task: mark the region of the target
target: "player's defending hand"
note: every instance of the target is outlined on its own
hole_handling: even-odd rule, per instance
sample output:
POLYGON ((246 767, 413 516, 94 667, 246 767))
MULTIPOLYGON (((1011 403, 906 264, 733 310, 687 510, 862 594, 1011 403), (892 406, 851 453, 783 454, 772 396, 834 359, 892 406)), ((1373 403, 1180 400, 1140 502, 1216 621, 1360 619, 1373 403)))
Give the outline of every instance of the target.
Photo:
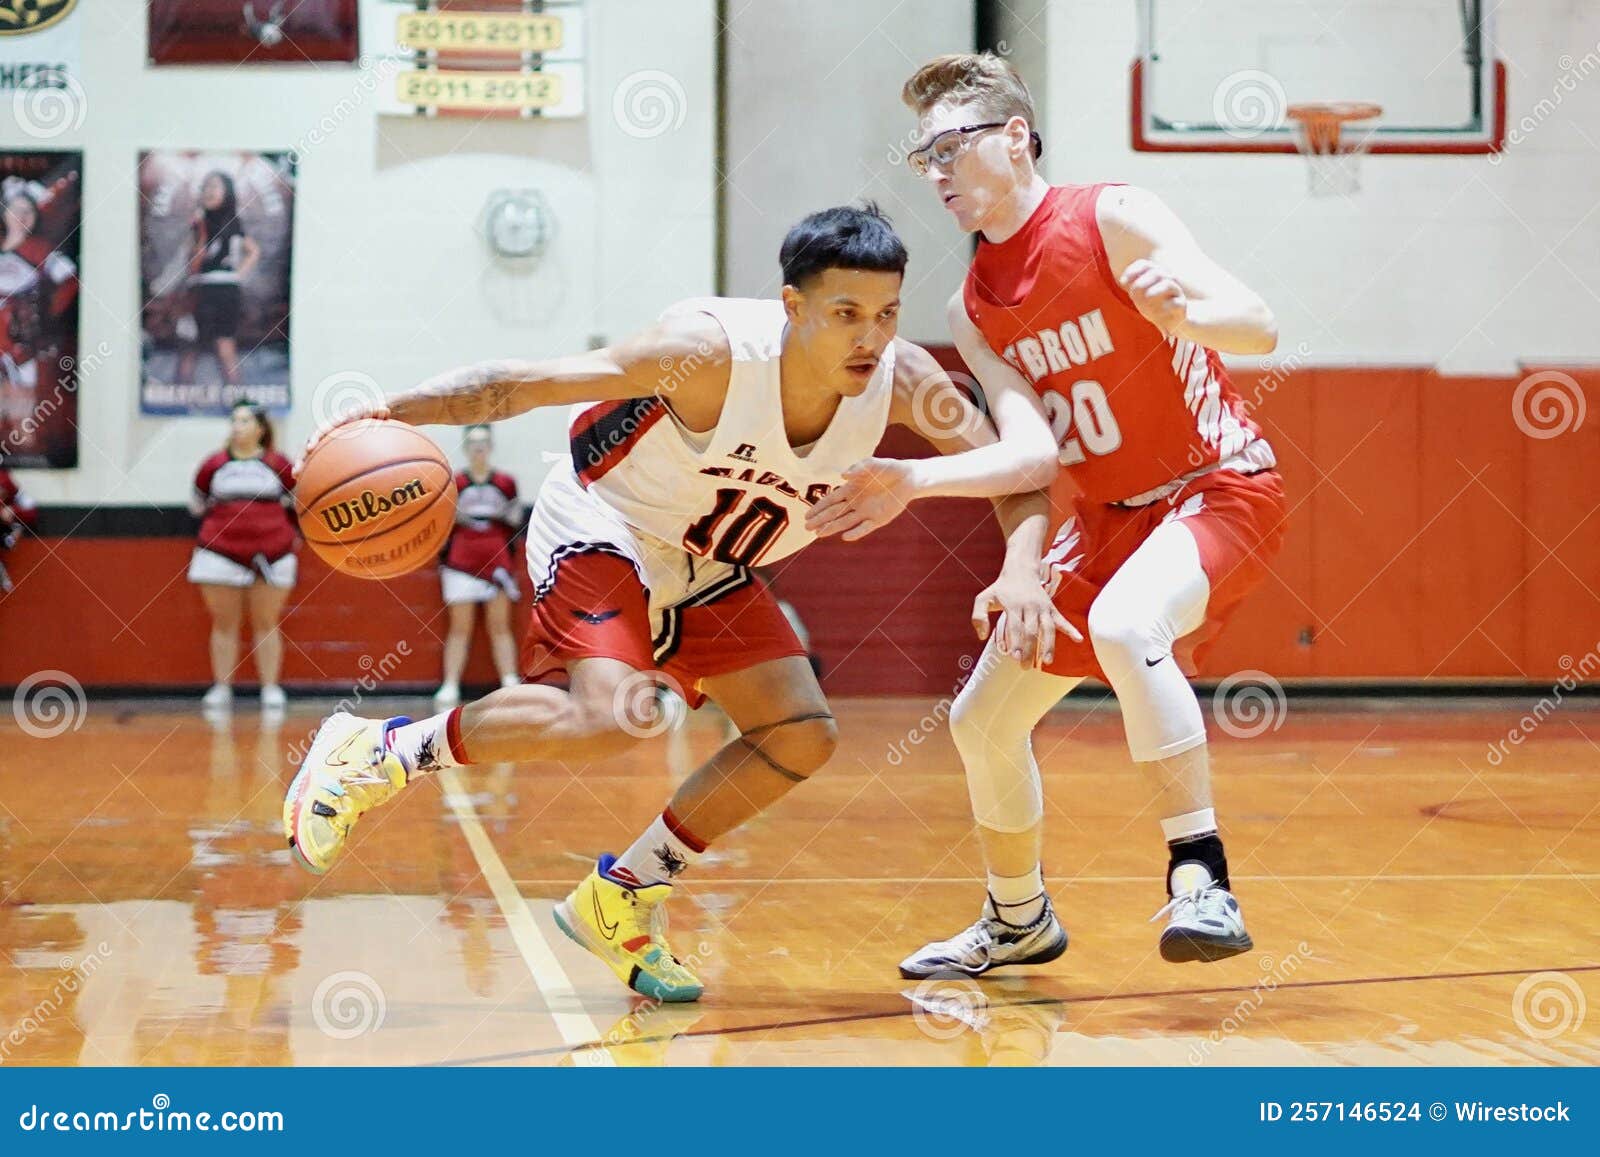
POLYGON ((1188 320, 1188 297, 1182 286, 1169 272, 1149 259, 1141 258, 1130 262, 1120 279, 1120 283, 1140 313, 1164 333, 1170 335, 1188 320))
POLYGON ((1056 631, 1080 643, 1084 637, 1054 605, 1042 583, 1030 576, 1003 572, 1000 577, 977 595, 972 608, 972 623, 979 640, 987 640, 990 633, 990 613, 999 610, 999 647, 1001 652, 1021 663, 1040 668, 1054 660, 1056 631))
POLYGON ((892 521, 904 511, 914 496, 912 462, 895 459, 869 458, 843 471, 844 483, 832 489, 809 510, 805 526, 820 538, 841 534, 846 541, 857 541, 892 521))
POLYGON ((391 416, 387 404, 380 402, 360 402, 342 408, 334 417, 322 422, 307 443, 293 467, 294 474, 300 475, 306 461, 317 447, 332 436, 337 429, 354 422, 369 419, 385 420, 391 416))

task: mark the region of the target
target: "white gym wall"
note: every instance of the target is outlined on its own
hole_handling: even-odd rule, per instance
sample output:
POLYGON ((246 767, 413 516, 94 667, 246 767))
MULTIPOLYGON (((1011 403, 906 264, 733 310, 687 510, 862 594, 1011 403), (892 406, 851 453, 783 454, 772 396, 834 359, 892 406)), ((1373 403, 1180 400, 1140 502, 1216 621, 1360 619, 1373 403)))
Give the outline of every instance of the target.
MULTIPOLYGON (((379 118, 357 68, 146 67, 145 5, 127 0, 86 0, 82 71, 88 104, 81 126, 42 141, 20 130, 10 101, 0 102, 0 138, 8 147, 74 149, 85 152, 79 469, 26 472, 22 484, 45 504, 181 505, 198 461, 224 441, 224 419, 145 418, 139 415, 137 156, 145 148, 301 148, 293 261, 292 378, 295 409, 278 429, 285 446, 298 446, 310 431, 314 391, 331 374, 366 373, 390 391, 452 366, 481 358, 548 355, 584 349, 591 336, 614 337, 650 322, 667 301, 714 289, 714 6, 711 0, 590 0, 586 117, 525 123, 379 118), (529 276, 498 269, 476 227, 488 194, 506 187, 540 189, 554 212, 558 233, 543 263, 529 276)), ((565 414, 550 410, 511 423, 502 430, 497 457, 531 489, 545 471, 540 452, 560 447, 565 414)), ((454 430, 432 430, 453 456, 458 450, 454 430)))

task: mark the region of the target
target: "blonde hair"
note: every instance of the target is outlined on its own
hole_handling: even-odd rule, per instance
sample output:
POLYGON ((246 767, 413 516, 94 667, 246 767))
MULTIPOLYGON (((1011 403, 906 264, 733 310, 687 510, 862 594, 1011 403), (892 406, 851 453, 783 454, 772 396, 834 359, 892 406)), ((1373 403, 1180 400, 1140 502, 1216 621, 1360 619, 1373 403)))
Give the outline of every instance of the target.
POLYGON ((1036 127, 1033 101, 1026 84, 1008 62, 991 52, 941 55, 921 66, 904 84, 901 95, 903 102, 914 111, 923 115, 935 104, 972 102, 996 120, 1008 120, 1014 116, 1022 116, 1031 130, 1036 127))

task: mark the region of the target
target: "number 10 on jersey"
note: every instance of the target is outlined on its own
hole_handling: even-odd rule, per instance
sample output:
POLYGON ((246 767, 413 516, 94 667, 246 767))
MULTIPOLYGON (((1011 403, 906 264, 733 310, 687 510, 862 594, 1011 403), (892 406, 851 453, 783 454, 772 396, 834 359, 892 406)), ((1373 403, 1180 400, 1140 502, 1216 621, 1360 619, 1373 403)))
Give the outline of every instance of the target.
POLYGON ((788 510, 772 500, 738 488, 720 488, 713 509, 690 526, 683 538, 684 549, 694 554, 737 566, 749 567, 757 565, 762 555, 782 534, 791 519, 788 510))

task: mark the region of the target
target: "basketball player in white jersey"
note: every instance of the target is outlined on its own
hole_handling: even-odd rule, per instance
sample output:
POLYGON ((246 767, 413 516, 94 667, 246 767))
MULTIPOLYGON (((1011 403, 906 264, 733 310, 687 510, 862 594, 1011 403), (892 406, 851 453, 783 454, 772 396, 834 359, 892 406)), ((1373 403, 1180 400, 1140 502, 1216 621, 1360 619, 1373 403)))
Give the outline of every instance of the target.
POLYGON ((871 207, 826 209, 798 223, 783 242, 783 300, 699 299, 675 305, 653 329, 609 348, 539 363, 491 362, 442 375, 361 414, 420 424, 500 422, 538 406, 571 404, 571 458, 550 470, 534 505, 527 537, 534 614, 522 660, 529 681, 426 720, 367 720, 337 713, 324 723, 284 803, 285 834, 302 865, 325 872, 344 847, 359 816, 429 772, 469 762, 592 759, 625 749, 649 727, 652 700, 634 693, 643 672, 660 671, 694 704, 714 698, 741 733, 680 785, 665 809, 621 856, 606 856, 556 910, 559 926, 638 992, 663 1001, 696 1000, 702 984, 666 945, 661 904, 710 843, 759 813, 824 765, 837 744, 834 720, 803 649, 771 594, 750 569, 786 557, 813 541, 805 514, 853 465, 870 456, 891 421, 917 428, 916 414, 965 415, 954 434, 917 430, 947 456, 927 466, 927 484, 948 494, 993 497, 1007 538, 1022 537, 1029 548, 1006 565, 1031 580, 1012 583, 1005 610, 1020 632, 1054 625, 1037 573, 1041 513, 1012 518, 1024 500, 1004 496, 1047 486, 1055 473, 1055 447, 1041 408, 1025 387, 987 399, 1003 440, 922 348, 895 337, 906 251, 886 219, 871 207))

